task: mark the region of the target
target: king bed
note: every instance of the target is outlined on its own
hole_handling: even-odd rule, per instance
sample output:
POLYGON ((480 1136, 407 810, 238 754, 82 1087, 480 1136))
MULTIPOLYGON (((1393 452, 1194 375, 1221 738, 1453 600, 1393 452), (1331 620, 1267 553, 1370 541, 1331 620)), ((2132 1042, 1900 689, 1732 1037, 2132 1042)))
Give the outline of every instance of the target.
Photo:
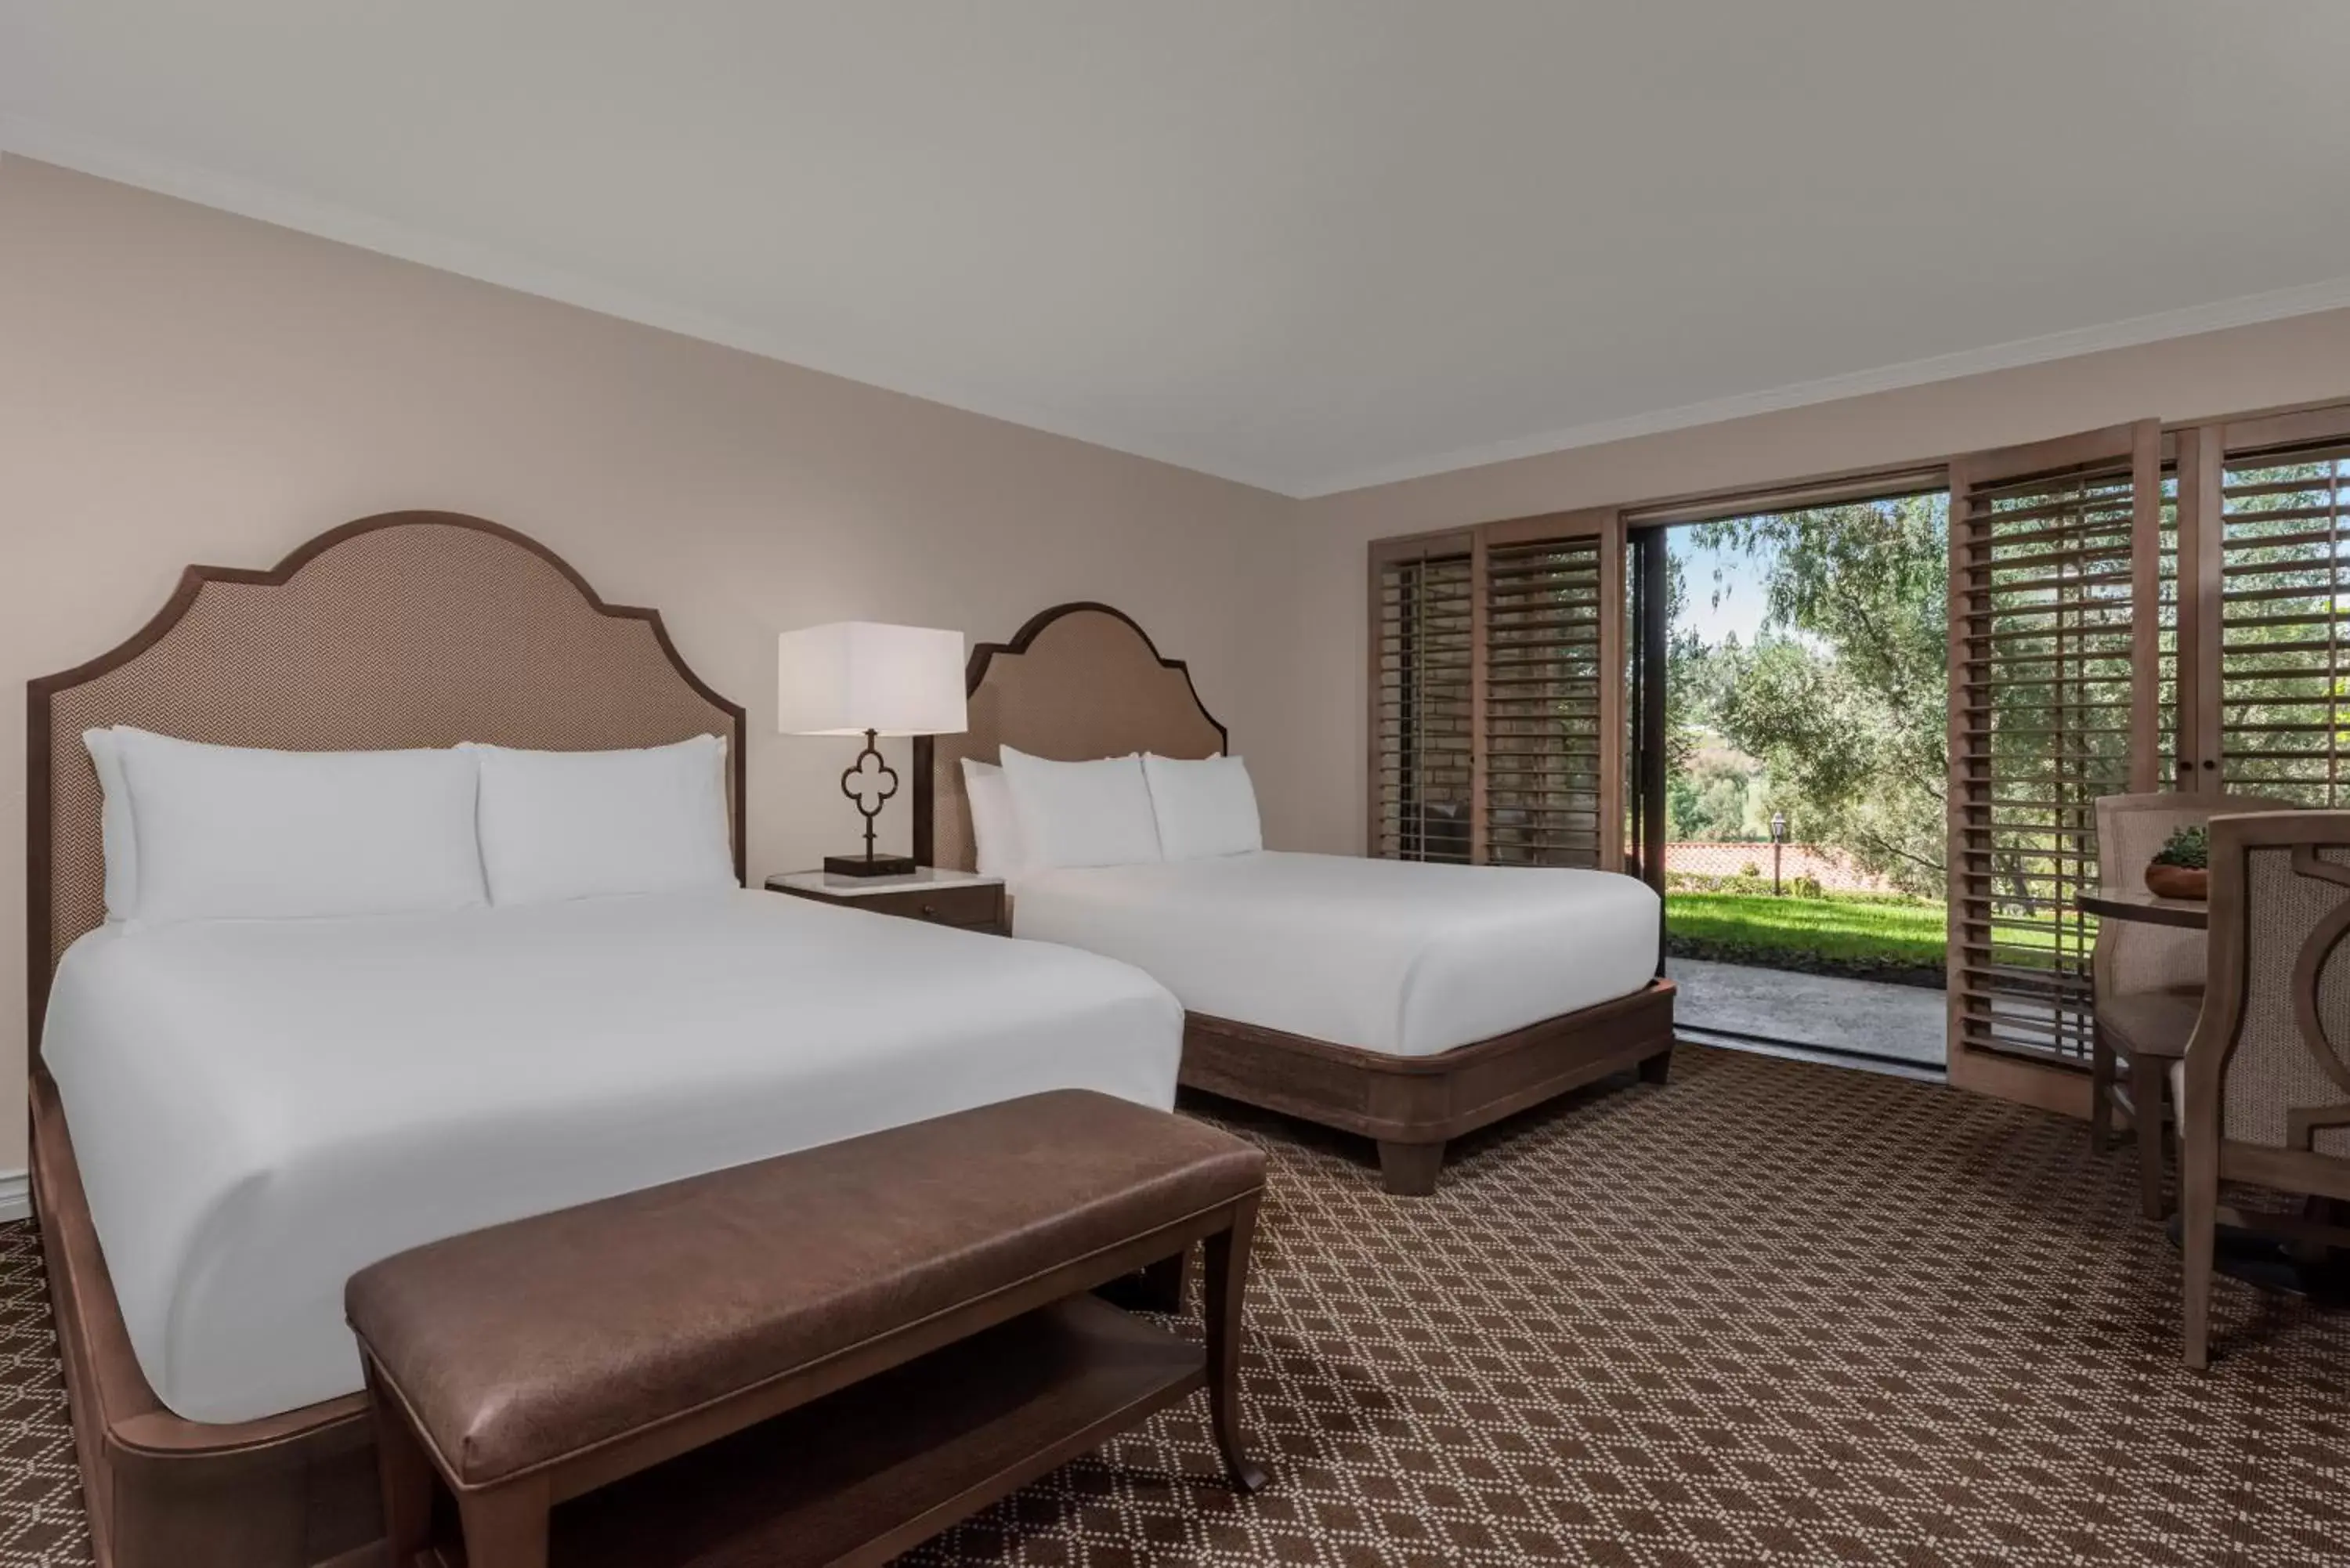
MULTIPOLYGON (((33 1179, 96 1554, 103 1568, 355 1568, 379 1560, 381 1513, 359 1365, 341 1313, 343 1281, 366 1263, 435 1238, 1044 1089, 1090 1088, 1159 1107, 1173 1102, 1182 1012, 1147 975, 1088 953, 870 917, 743 889, 743 714, 691 674, 652 612, 608 607, 544 547, 498 525, 444 514, 393 514, 335 529, 266 572, 192 567, 166 608, 121 649, 30 687, 30 825, 33 1179), (112 918, 121 857, 87 732, 105 730, 249 757, 447 756, 468 742, 590 757, 702 747, 709 866, 693 889, 311 919, 112 918)), ((156 857, 141 853, 139 881, 161 883, 156 857)))
MULTIPOLYGON (((1434 1190, 1448 1141, 1618 1071, 1662 1083, 1672 1046, 1672 984, 1656 976, 1662 914, 1656 894, 1634 878, 1596 870, 1440 865, 1256 850, 1180 858, 1142 854, 1132 864, 1021 865, 1009 878, 1014 935, 1076 946, 1133 963, 1166 983, 1187 1008, 1180 1081, 1186 1085, 1375 1139, 1387 1189, 1416 1196, 1434 1190)), ((1039 613, 1008 643, 976 647, 967 666, 968 731, 915 742, 916 857, 931 866, 983 871, 971 781, 1022 757, 1069 763, 1141 753, 1146 773, 1169 760, 1222 757, 1228 733, 1202 704, 1183 662, 1164 658, 1133 618, 1106 605, 1079 602, 1039 613)))

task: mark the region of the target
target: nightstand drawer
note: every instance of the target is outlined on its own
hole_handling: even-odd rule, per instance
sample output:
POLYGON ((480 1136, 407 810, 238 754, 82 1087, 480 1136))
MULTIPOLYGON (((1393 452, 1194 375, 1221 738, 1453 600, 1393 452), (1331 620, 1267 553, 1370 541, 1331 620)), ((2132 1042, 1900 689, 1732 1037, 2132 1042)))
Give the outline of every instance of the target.
POLYGON ((853 906, 877 912, 961 927, 999 925, 1003 919, 1003 888, 999 884, 983 886, 917 888, 878 894, 853 900, 853 906))

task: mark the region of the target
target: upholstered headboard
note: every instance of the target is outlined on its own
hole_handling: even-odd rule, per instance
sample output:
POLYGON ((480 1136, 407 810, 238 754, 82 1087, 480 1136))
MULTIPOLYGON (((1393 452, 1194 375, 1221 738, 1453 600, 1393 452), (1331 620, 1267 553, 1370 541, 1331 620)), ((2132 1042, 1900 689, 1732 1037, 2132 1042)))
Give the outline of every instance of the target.
POLYGON ((104 919, 100 789, 80 732, 122 723, 201 742, 295 750, 432 748, 470 740, 549 750, 622 748, 671 742, 705 732, 725 737, 731 760, 730 803, 737 877, 743 871, 743 710, 717 694, 682 663, 654 610, 606 606, 580 576, 542 545, 500 524, 452 514, 409 512, 364 518, 319 535, 268 571, 191 566, 167 605, 130 640, 89 663, 29 683, 27 802, 31 1008, 36 1040, 55 963, 71 942, 104 919))
POLYGON ((968 870, 975 867, 974 846, 961 763, 965 757, 994 763, 1003 745, 1055 760, 1078 761, 1144 751, 1189 759, 1223 752, 1228 732, 1202 706, 1183 661, 1164 659, 1138 622, 1107 604, 1072 603, 1047 609, 1030 619, 1008 643, 975 646, 967 667, 968 728, 962 734, 919 738, 915 744, 915 856, 926 865, 968 870))

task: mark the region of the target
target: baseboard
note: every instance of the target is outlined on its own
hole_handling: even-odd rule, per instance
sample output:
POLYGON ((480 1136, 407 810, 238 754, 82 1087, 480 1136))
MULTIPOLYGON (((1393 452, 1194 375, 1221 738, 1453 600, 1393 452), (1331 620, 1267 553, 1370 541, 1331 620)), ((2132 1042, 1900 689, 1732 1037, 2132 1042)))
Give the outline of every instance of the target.
POLYGON ((29 1220, 32 1214, 28 1172, 24 1170, 0 1172, 0 1222, 29 1220))

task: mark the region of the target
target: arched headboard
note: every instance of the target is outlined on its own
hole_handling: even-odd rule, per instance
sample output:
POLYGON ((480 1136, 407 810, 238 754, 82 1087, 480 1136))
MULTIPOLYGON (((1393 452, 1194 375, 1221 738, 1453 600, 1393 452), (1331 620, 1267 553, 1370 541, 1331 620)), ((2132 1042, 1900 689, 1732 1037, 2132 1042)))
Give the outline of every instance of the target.
POLYGON ((918 738, 915 743, 915 857, 925 865, 968 870, 975 867, 975 852, 961 763, 965 757, 994 763, 1003 745, 1054 760, 1079 761, 1149 750, 1170 757, 1207 757, 1225 751, 1228 732, 1201 704, 1183 660, 1165 659, 1133 618, 1103 603, 1081 602, 1053 607, 1030 618, 1008 643, 976 645, 967 664, 968 728, 962 734, 918 738))
POLYGON ((201 742, 293 750, 359 750, 444 746, 469 740, 539 749, 580 750, 660 745, 710 732, 727 740, 735 872, 743 873, 743 710, 710 689, 681 659, 655 610, 608 606, 577 573, 544 545, 505 526, 462 514, 407 511, 359 519, 308 541, 269 571, 190 566, 168 603, 134 637, 96 660, 29 682, 27 826, 31 1018, 36 1042, 52 971, 68 945, 104 919, 100 786, 80 735, 90 728, 123 723, 201 742))

